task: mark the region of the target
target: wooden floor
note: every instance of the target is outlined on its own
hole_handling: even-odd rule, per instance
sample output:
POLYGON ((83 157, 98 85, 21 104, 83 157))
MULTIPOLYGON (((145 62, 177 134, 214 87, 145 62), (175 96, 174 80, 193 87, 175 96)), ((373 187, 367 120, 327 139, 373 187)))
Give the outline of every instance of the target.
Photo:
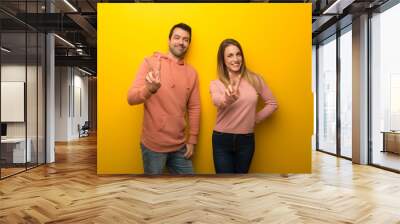
POLYGON ((211 223, 366 223, 377 224, 400 223, 400 175, 368 166, 352 165, 350 161, 345 160, 321 153, 313 153, 313 174, 305 175, 291 175, 287 178, 276 175, 247 175, 232 177, 176 177, 150 178, 134 176, 96 176, 96 145, 95 138, 89 137, 80 141, 57 145, 56 163, 40 167, 0 181, 0 223, 211 223))
POLYGON ((1 176, 2 178, 5 177, 21 172, 26 170, 26 168, 0 168, 1 170, 1 176))
POLYGON ((32 169, 38 166, 37 165, 35 162, 35 164, 31 163, 31 164, 28 163, 26 168, 24 164, 19 164, 18 167, 14 167, 8 168, 10 167, 4 168, 0 168, 1 170, 0 169, 1 174, 1 178, 5 178, 9 176, 14 175, 18 173, 26 171, 28 169, 32 169))

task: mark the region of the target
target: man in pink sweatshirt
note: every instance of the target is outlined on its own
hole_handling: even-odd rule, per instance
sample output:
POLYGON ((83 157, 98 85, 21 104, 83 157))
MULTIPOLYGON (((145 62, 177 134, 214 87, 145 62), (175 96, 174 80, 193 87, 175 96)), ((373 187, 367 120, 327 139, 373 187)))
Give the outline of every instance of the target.
POLYGON ((193 154, 199 131, 200 113, 200 103, 198 78, 197 73, 194 68, 184 62, 184 57, 191 41, 191 29, 187 24, 180 23, 171 28, 169 36, 169 50, 167 54, 155 52, 152 56, 145 58, 139 69, 135 79, 128 92, 128 104, 133 105, 144 103, 144 115, 141 139, 142 156, 145 174, 162 174, 164 167, 167 167, 172 174, 194 174, 191 158, 193 154), (186 123, 190 126, 186 132, 186 123))

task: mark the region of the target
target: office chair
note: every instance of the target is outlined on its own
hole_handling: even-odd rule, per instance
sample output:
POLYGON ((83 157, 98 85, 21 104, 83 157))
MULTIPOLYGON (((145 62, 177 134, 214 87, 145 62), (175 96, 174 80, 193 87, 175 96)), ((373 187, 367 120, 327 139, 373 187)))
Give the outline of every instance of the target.
POLYGON ((79 138, 81 137, 85 137, 89 136, 89 130, 90 128, 89 121, 85 121, 84 125, 81 128, 79 124, 78 126, 79 132, 79 138))

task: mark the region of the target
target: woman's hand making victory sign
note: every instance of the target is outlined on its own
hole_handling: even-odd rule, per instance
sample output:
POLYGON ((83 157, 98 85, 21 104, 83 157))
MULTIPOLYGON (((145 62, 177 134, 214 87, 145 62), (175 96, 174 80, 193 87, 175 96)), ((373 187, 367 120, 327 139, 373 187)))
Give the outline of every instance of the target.
POLYGON ((238 99, 240 95, 239 91, 239 87, 242 76, 240 74, 239 77, 236 79, 232 79, 231 78, 230 83, 228 86, 225 90, 225 95, 226 103, 230 104, 234 102, 238 99))

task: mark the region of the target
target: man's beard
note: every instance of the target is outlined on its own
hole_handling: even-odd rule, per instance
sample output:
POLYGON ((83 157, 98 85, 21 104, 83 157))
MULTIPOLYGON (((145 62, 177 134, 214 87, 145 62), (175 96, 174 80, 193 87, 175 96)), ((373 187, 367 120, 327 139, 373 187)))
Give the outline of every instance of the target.
POLYGON ((187 51, 187 49, 186 49, 183 51, 177 50, 173 47, 169 47, 170 51, 175 57, 179 58, 183 58, 187 51))

